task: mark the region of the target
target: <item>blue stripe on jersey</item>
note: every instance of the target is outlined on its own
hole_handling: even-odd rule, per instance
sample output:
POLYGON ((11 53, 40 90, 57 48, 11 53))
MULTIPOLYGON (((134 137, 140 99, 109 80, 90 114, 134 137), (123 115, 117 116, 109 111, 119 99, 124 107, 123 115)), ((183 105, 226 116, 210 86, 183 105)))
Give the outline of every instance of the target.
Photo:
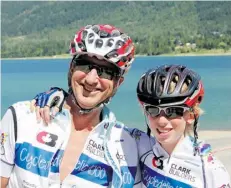
POLYGON ((48 177, 48 174, 51 162, 51 159, 53 155, 53 152, 51 152, 32 146, 33 145, 25 142, 21 144, 16 143, 15 160, 15 164, 21 168, 43 177, 48 177))
POLYGON ((112 168, 108 165, 105 164, 86 155, 82 153, 77 164, 71 174, 76 176, 82 178, 100 185, 107 186, 109 185, 109 182, 111 182, 112 174, 112 168))
POLYGON ((142 171, 142 181, 145 186, 149 188, 154 188, 152 187, 159 188, 192 188, 191 186, 187 184, 180 181, 178 181, 169 177, 167 177, 158 173, 145 165, 144 164, 142 171))
POLYGON ((137 167, 131 167, 123 166, 121 167, 122 179, 123 183, 122 188, 130 188, 132 184, 133 185, 134 185, 136 172, 137 167))

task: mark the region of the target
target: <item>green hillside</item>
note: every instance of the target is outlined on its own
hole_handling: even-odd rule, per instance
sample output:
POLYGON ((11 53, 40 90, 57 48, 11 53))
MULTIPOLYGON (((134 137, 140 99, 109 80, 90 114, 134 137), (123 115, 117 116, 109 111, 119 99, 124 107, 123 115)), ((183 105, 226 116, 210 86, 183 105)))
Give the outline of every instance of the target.
POLYGON ((1 8, 1 24, 2 32, 1 54, 2 58, 17 57, 48 56, 67 53, 68 51, 69 43, 77 29, 87 24, 106 23, 115 25, 131 35, 136 44, 136 54, 142 54, 157 55, 165 53, 183 53, 203 50, 206 49, 220 49, 229 50, 231 46, 231 2, 195 2, 191 1, 187 2, 134 2, 130 1, 124 2, 70 2, 57 2, 53 1, 41 2, 38 1, 34 2, 3 2, 1 8))

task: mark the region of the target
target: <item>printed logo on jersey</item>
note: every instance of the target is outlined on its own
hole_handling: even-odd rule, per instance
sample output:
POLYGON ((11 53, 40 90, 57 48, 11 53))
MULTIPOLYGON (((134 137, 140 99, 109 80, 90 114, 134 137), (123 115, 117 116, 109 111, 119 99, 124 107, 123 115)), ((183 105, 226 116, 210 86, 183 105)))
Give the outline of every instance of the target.
POLYGON ((49 146, 54 147, 56 144, 56 142, 58 138, 58 136, 51 133, 45 132, 47 131, 43 131, 37 134, 37 141, 40 143, 45 144, 49 146))
POLYGON ((102 158, 104 158, 104 146, 101 144, 95 142, 97 141, 95 141, 91 139, 90 139, 86 148, 86 150, 87 150, 92 154, 96 156, 98 156, 102 158))
POLYGON ((5 149, 4 144, 6 141, 7 136, 8 138, 8 134, 7 134, 3 132, 2 132, 0 136, 0 143, 1 151, 0 151, 2 156, 3 155, 5 154, 5 149))
POLYGON ((78 162, 75 168, 71 174, 78 177, 82 178, 88 181, 96 183, 103 186, 108 186, 110 181, 111 181, 112 175, 112 168, 106 164, 105 164, 86 155, 82 153, 78 162))
POLYGON ((159 173, 158 174, 155 170, 151 169, 145 165, 144 164, 142 171, 141 176, 143 184, 148 188, 154 188, 152 187, 161 188, 192 188, 190 185, 163 175, 159 173))
POLYGON ((218 188, 231 188, 231 186, 228 184, 224 184, 220 187, 218 188))
POLYGON ((53 153, 42 149, 40 148, 35 147, 31 144, 24 142, 26 143, 20 144, 16 144, 15 164, 19 167, 23 169, 31 172, 38 175, 43 177, 47 177, 48 175, 49 169, 52 164, 51 165, 51 161, 53 154, 53 153))
POLYGON ((186 168, 178 165, 176 164, 171 164, 171 169, 170 167, 169 173, 175 176, 178 176, 180 178, 184 178, 182 179, 189 180, 191 182, 195 182, 195 177, 190 174, 191 173, 191 169, 186 168))
POLYGON ((152 162, 153 166, 157 168, 162 170, 163 168, 163 160, 160 158, 164 157, 162 156, 158 157, 153 157, 152 162))
POLYGON ((209 163, 211 163, 209 162, 214 163, 214 159, 211 153, 207 156, 207 162, 209 163))
POLYGON ((116 157, 118 160, 120 164, 122 162, 120 161, 125 161, 125 155, 119 154, 118 150, 117 149, 116 157))

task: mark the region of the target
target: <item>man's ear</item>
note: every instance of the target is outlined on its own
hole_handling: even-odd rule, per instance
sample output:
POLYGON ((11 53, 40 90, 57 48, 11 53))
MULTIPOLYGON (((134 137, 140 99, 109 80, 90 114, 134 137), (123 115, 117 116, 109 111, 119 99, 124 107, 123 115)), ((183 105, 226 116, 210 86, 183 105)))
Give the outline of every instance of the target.
POLYGON ((124 79, 123 75, 119 80, 118 82, 118 86, 119 86, 123 83, 124 79))

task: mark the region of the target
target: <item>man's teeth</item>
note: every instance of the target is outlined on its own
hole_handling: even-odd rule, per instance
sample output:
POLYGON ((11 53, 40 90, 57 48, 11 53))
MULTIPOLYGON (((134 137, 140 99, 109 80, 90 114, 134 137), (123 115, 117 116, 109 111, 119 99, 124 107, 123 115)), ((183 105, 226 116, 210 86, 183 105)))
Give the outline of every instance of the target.
POLYGON ((96 90, 93 88, 89 88, 85 86, 84 85, 84 89, 90 92, 92 92, 96 90))

